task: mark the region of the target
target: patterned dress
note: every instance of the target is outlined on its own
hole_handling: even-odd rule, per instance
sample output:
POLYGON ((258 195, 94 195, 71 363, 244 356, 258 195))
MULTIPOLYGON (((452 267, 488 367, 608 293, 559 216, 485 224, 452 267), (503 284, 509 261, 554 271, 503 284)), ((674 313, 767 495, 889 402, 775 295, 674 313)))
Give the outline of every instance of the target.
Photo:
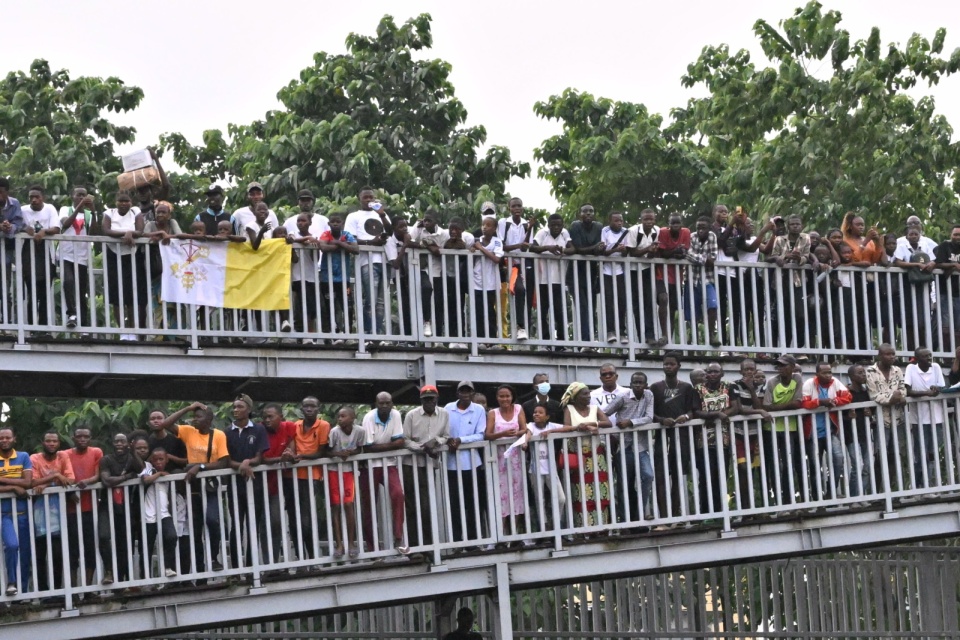
MULTIPOLYGON (((503 516, 525 514, 525 502, 524 491, 525 479, 522 467, 522 456, 514 455, 508 459, 503 454, 513 442, 511 441, 497 447, 497 453, 501 510, 503 516)), ((502 415, 499 408, 491 410, 494 414, 495 422, 495 432, 519 430, 518 417, 522 411, 522 407, 514 403, 512 420, 507 421, 502 415)))
MULTIPOLYGON (((570 478, 574 523, 576 527, 597 525, 611 522, 609 510, 610 494, 608 466, 605 447, 599 440, 596 445, 588 435, 580 438, 569 438, 568 443, 568 452, 576 456, 578 443, 582 459, 579 463, 579 471, 572 469, 570 478), (596 497, 599 489, 599 501, 596 497)), ((571 426, 576 427, 585 422, 596 422, 598 406, 590 406, 587 416, 580 415, 576 408, 570 405, 571 426)))

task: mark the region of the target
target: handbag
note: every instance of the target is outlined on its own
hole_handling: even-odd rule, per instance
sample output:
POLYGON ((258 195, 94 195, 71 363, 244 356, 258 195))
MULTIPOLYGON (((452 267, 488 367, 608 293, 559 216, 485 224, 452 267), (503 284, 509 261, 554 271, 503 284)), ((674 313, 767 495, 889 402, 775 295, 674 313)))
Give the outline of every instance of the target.
MULTIPOLYGON (((935 279, 935 275, 931 272, 916 268, 912 268, 907 271, 907 278, 910 283, 915 285, 924 284, 931 282, 935 279)), ((930 262, 930 258, 924 251, 916 251, 911 255, 910 262, 926 265, 930 262)))
POLYGON ((579 459, 577 453, 561 453, 558 460, 560 468, 565 468, 569 470, 575 470, 579 469, 579 459))

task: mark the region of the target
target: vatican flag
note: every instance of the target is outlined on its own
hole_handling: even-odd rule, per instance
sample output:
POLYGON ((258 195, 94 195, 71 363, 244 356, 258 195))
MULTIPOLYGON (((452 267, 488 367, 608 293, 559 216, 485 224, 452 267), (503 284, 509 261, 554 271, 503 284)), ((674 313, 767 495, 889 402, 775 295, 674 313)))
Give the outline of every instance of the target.
POLYGON ((291 246, 282 239, 264 239, 256 251, 248 243, 220 242, 201 239, 171 239, 169 244, 159 244, 163 265, 161 288, 161 299, 166 302, 252 310, 287 310, 290 305, 291 246))

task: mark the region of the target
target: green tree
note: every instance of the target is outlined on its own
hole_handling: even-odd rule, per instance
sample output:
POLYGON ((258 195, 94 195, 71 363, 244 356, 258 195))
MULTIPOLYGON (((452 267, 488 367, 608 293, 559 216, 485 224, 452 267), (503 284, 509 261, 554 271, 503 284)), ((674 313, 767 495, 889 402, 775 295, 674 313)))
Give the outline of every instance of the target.
POLYGON ((248 125, 228 125, 226 137, 221 131, 206 131, 202 146, 191 145, 180 133, 163 135, 162 144, 186 170, 211 178, 235 180, 240 184, 231 194, 234 202, 242 201, 246 180, 262 181, 272 202, 295 204, 297 190, 310 188, 319 202, 348 203, 366 183, 392 195, 393 209, 423 210, 459 200, 471 203, 477 191, 484 187, 502 197, 507 179, 529 175, 529 164, 513 162, 506 147, 492 146, 481 156, 480 149, 487 137, 483 126, 464 127, 468 111, 456 97, 450 78, 451 64, 438 59, 418 59, 419 53, 432 47, 431 17, 424 13, 398 27, 390 15, 381 20, 374 35, 349 34, 346 55, 315 54, 314 63, 278 92, 283 107, 248 125))
POLYGON ((921 83, 935 84, 960 69, 960 48, 947 58, 941 57, 946 31, 940 28, 931 41, 915 33, 905 45, 891 44, 882 49, 879 31, 875 27, 866 39, 854 40, 840 25, 840 12, 823 12, 820 4, 812 1, 775 27, 760 19, 753 28, 770 65, 755 65, 746 49, 731 53, 727 45, 707 46, 681 79, 683 86, 706 88, 708 94, 670 112, 674 121, 664 127, 660 115, 649 114, 643 105, 615 102, 570 90, 534 107, 539 116, 561 121, 564 132, 543 142, 535 155, 545 163, 540 172, 568 211, 588 199, 601 209, 652 206, 700 212, 718 200, 766 215, 800 212, 813 225, 837 224, 845 211, 860 211, 870 223, 900 231, 904 217, 915 213, 934 225, 955 219, 960 209, 955 171, 960 161, 960 144, 952 142, 953 130, 929 96, 915 99, 905 92, 921 83))
POLYGON ((552 193, 561 201, 562 209, 568 216, 573 216, 583 202, 591 202, 602 216, 610 210, 621 210, 635 214, 647 207, 686 210, 696 205, 697 189, 710 171, 701 158, 702 148, 672 131, 664 130, 662 116, 649 113, 645 105, 594 97, 588 93, 569 89, 534 105, 534 111, 539 117, 559 121, 563 132, 544 141, 533 153, 542 163, 538 175, 550 182, 552 193))
POLYGON ((800 213, 813 220, 837 222, 848 209, 862 212, 868 221, 897 231, 908 214, 953 219, 960 209, 954 173, 960 161, 960 145, 951 141, 953 130, 944 116, 937 114, 932 96, 915 100, 904 91, 924 82, 930 87, 960 69, 960 48, 948 58, 941 57, 946 31, 939 28, 932 41, 914 33, 904 46, 894 43, 882 48, 879 30, 874 27, 867 38, 851 42, 851 35, 840 27, 841 13, 834 11, 823 12, 820 4, 812 1, 779 24, 779 30, 760 19, 753 29, 771 66, 755 66, 746 50, 731 54, 726 45, 707 46, 681 79, 685 87, 703 86, 711 92, 707 97, 690 100, 685 108, 674 112, 676 128, 689 137, 704 135, 709 141, 708 159, 727 158, 720 171, 700 185, 705 199, 741 203, 766 213, 800 213))
POLYGON ((0 174, 14 178, 18 189, 39 183, 55 198, 68 196, 72 185, 81 185, 111 195, 117 191, 116 175, 123 169, 114 146, 133 142, 136 132, 133 127, 114 125, 105 114, 131 111, 138 106, 144 95, 140 88, 126 85, 118 78, 77 77, 72 80, 67 70, 52 71, 47 61, 38 59, 32 63, 29 72, 10 72, 0 83, 0 174))

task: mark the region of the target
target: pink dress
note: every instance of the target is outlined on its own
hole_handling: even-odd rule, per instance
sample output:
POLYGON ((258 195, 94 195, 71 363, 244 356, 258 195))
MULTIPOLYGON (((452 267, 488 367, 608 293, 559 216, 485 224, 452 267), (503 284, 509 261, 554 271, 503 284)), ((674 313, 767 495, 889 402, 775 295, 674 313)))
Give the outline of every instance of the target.
MULTIPOLYGON (((499 474, 501 510, 504 517, 511 515, 525 514, 524 490, 525 480, 522 467, 522 454, 504 458, 504 452, 514 442, 509 439, 502 439, 503 444, 497 446, 497 454, 499 474)), ((516 403, 513 407, 513 418, 509 421, 505 420, 501 414, 499 408, 493 409, 495 420, 495 432, 499 432, 519 429, 518 417, 522 411, 522 407, 516 403)))

